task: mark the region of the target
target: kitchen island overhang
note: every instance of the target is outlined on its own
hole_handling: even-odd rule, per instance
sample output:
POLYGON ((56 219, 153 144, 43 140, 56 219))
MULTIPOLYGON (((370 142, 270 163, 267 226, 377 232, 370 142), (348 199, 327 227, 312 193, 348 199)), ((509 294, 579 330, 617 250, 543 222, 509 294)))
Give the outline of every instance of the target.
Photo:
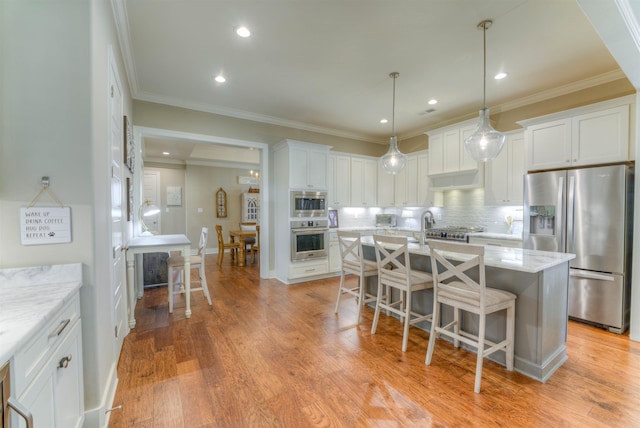
MULTIPOLYGON (((567 359, 566 347, 568 320, 569 262, 576 256, 573 254, 489 246, 485 246, 485 273, 487 286, 512 292, 516 295, 515 350, 514 370, 544 383, 567 359)), ((409 250, 411 257, 412 269, 431 272, 431 264, 428 245, 409 243, 409 250)), ((503 311, 487 316, 486 337, 496 343, 504 339, 506 334, 504 318, 507 314, 503 311)), ((418 313, 431 313, 433 306, 433 293, 430 289, 417 292, 413 296, 412 306, 418 313)), ((462 323, 467 331, 477 332, 478 319, 475 315, 464 313, 462 323)), ((375 261, 374 245, 372 237, 363 237, 364 257, 375 261)), ((442 315, 442 323, 445 324, 453 320, 453 311, 444 305, 442 315)), ((455 262, 461 262, 466 259, 462 254, 447 253, 447 258, 455 262)), ((377 288, 377 277, 370 277, 367 284, 369 291, 373 293, 377 288)), ((492 355, 490 359, 504 365, 504 353, 499 352, 492 355)), ((428 331, 429 324, 425 321, 424 329, 428 331)))

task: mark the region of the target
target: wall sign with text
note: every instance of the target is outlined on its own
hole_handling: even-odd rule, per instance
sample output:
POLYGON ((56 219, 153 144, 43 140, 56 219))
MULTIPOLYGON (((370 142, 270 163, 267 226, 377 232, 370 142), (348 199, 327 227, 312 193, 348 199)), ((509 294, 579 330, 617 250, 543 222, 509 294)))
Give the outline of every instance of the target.
POLYGON ((29 208, 20 208, 21 245, 34 245, 67 243, 71 243, 71 222, 70 207, 33 207, 29 208))

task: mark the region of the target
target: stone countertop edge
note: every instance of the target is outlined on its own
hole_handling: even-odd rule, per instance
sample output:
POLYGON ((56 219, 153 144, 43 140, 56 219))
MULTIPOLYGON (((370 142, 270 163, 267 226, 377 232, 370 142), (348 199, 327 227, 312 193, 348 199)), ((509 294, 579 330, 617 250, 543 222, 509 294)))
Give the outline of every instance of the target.
MULTIPOLYGON (((485 246, 485 265, 489 267, 494 267, 530 273, 537 273, 558 265, 569 261, 575 258, 575 254, 523 249, 517 248, 490 246, 485 246)), ((408 246, 410 254, 429 256, 430 252, 428 245, 422 245, 415 243, 409 243, 408 246)), ((453 260, 463 261, 472 257, 458 253, 445 253, 445 255, 453 260)), ((373 238, 366 236, 362 238, 363 245, 373 246, 373 238)))
POLYGON ((82 285, 82 264, 59 265, 31 268, 0 269, 0 291, 2 295, 0 302, 0 365, 8 360, 39 331, 46 327, 51 321, 54 315, 69 302, 72 297, 82 285), (32 283, 28 283, 27 277, 32 277, 32 283))
POLYGON ((523 239, 522 235, 511 234, 491 232, 477 232, 479 233, 474 233, 470 236, 491 239, 500 239, 505 240, 522 241, 523 239))

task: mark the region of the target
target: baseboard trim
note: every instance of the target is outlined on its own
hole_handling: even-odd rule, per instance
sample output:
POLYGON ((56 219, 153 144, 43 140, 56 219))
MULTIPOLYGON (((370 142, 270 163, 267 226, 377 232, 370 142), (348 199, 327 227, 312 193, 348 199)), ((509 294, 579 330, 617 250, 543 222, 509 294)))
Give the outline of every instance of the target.
POLYGON ((85 409, 84 428, 107 428, 111 412, 107 412, 107 410, 112 408, 115 397, 118 382, 117 373, 117 360, 111 370, 103 398, 100 406, 92 409, 85 409))

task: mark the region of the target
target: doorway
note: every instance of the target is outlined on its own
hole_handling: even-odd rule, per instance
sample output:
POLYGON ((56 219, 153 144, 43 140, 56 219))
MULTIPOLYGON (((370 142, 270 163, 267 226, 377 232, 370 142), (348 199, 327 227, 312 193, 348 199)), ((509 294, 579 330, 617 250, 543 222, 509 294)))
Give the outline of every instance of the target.
MULTIPOLYGON (((261 183, 259 197, 261 206, 266 208, 260 210, 261 240, 261 249, 259 253, 260 265, 260 277, 265 278, 269 277, 269 263, 270 221, 267 201, 269 200, 269 173, 268 169, 269 159, 269 145, 264 143, 198 134, 155 128, 135 126, 134 131, 135 139, 144 146, 146 141, 155 140, 162 140, 170 145, 166 147, 174 147, 169 151, 184 152, 185 147, 195 147, 192 151, 201 153, 217 151, 224 157, 208 164, 212 166, 231 168, 239 168, 241 164, 249 173, 249 169, 259 169, 261 183), (250 150, 259 153, 257 162, 249 165, 244 162, 247 156, 236 156, 234 149, 250 150)), ((191 207, 188 200, 184 202, 190 214, 200 207, 191 207)), ((184 165, 205 165, 201 162, 186 160, 184 165)), ((139 191, 138 202, 141 198, 142 183, 135 183, 136 187, 139 191)), ((151 161, 145 159, 143 163, 158 166, 151 161)), ((192 225, 186 224, 188 230, 192 225)), ((186 222, 190 221, 188 215, 186 222)), ((188 187, 189 183, 184 184, 188 187)))

